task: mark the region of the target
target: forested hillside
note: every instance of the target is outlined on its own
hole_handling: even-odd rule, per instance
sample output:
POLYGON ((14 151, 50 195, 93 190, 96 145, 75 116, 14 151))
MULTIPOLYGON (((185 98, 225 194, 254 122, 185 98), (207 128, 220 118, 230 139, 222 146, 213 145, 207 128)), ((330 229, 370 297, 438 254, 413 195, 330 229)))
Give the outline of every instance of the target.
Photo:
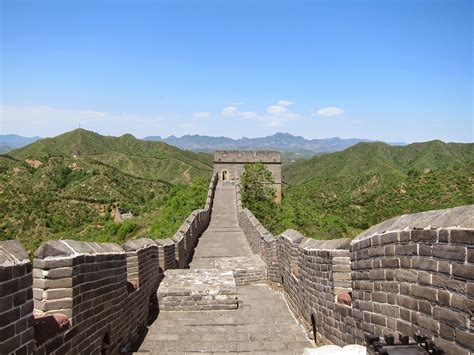
POLYGON ((474 144, 447 144, 440 141, 433 141, 400 147, 391 146, 381 143, 362 143, 340 152, 328 154, 297 162, 286 167, 283 172, 284 189, 282 206, 276 208, 276 212, 266 217, 264 222, 272 232, 278 233, 287 228, 297 229, 309 237, 326 239, 348 236, 352 237, 370 226, 397 215, 469 204, 474 204, 474 144))
POLYGON ((212 173, 212 159, 210 155, 187 152, 160 142, 145 142, 128 135, 120 137, 107 137, 84 130, 76 130, 56 137, 39 141, 0 157, 0 239, 20 239, 30 252, 43 241, 49 239, 70 238, 101 241, 122 241, 127 238, 149 235, 155 237, 170 237, 191 211, 204 205, 208 182, 212 173), (112 212, 117 206, 132 211, 138 216, 117 226, 113 221, 112 212))

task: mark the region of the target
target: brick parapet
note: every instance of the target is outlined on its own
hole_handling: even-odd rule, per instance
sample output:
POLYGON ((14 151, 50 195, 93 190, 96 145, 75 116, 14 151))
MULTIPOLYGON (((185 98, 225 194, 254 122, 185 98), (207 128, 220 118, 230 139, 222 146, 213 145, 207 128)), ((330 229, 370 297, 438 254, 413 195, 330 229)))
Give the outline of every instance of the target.
POLYGON ((354 319, 361 325, 356 335, 359 342, 363 341, 363 332, 371 332, 382 334, 400 331, 412 336, 417 332, 428 335, 448 354, 467 354, 474 351, 474 334, 472 330, 472 316, 474 300, 474 247, 474 206, 465 206, 447 210, 431 211, 423 213, 398 217, 371 228, 353 241, 351 262, 354 303, 354 319))
POLYGON ((319 241, 305 238, 296 231, 287 231, 275 237, 267 231, 249 210, 241 208, 240 187, 236 188, 239 221, 253 253, 260 255, 267 265, 268 279, 282 286, 290 307, 308 329, 314 320, 317 343, 330 343, 341 345, 355 342, 363 343, 364 333, 391 334, 402 332, 413 336, 417 331, 429 336, 448 354, 467 354, 474 351, 474 336, 472 321, 474 305, 474 205, 395 217, 368 229, 353 240, 319 241), (338 294, 346 297, 347 293, 351 294, 352 307, 338 302, 338 294), (268 257, 273 251, 275 258, 268 257))
POLYGON ((112 243, 83 242, 71 240, 60 240, 43 243, 34 254, 33 267, 21 245, 14 241, 0 242, 0 314, 8 315, 0 325, 0 353, 56 354, 99 353, 106 348, 109 353, 116 354, 124 350, 136 337, 139 331, 145 327, 157 311, 156 291, 163 278, 163 271, 170 268, 187 267, 198 239, 209 223, 217 179, 214 175, 210 183, 205 208, 192 212, 172 239, 159 240, 141 239, 128 241, 121 247, 112 243), (35 340, 33 309, 40 314, 56 315, 60 314, 68 320, 70 326, 54 334, 48 339, 39 343, 35 340))
POLYGON ((32 281, 32 269, 27 254, 19 242, 15 241, 0 241, 0 354, 23 354, 32 353, 34 347, 33 308, 32 281))

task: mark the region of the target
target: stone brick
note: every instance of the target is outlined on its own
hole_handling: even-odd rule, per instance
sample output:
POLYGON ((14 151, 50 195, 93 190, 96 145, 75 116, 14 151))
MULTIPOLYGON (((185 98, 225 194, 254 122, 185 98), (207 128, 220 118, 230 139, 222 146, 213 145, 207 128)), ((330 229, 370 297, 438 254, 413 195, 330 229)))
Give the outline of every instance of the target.
POLYGON ((400 332, 411 335, 412 334, 414 333, 412 324, 410 322, 406 322, 401 320, 397 320, 397 331, 400 332))
POLYGON ((474 243, 474 231, 472 230, 464 230, 452 229, 450 232, 450 239, 451 243, 454 243, 466 245, 473 245, 474 243))
POLYGON ((435 230, 424 229, 422 230, 412 230, 411 233, 411 240, 417 242, 436 242, 437 240, 437 231, 435 230))
POLYGON ((386 315, 386 316, 394 318, 399 318, 400 316, 400 311, 398 306, 395 306, 386 304, 382 304, 381 306, 381 310, 382 314, 386 315))
POLYGON ((398 258, 384 258, 382 261, 382 265, 383 267, 392 268, 399 268, 400 262, 398 258))
POLYGON ((438 231, 438 242, 440 242, 447 243, 449 240, 449 231, 445 229, 442 229, 438 231))
POLYGON ((421 271, 419 272, 418 273, 418 283, 419 283, 423 285, 431 285, 432 283, 432 277, 431 273, 421 271))
POLYGON ((399 270, 395 270, 395 280, 399 281, 410 282, 412 283, 417 281, 418 275, 416 271, 412 270, 405 270, 401 269, 399 270))
POLYGON ((433 274, 432 277, 432 282, 433 286, 436 286, 442 288, 446 288, 459 293, 465 294, 467 290, 467 285, 465 281, 453 279, 453 278, 442 275, 437 274, 433 274))
POLYGON ((431 302, 426 301, 422 300, 419 300, 418 303, 418 307, 419 311, 423 313, 428 315, 432 315, 432 306, 431 302))
POLYGON ((386 317, 380 314, 371 314, 371 316, 370 318, 372 323, 379 325, 386 326, 386 317))
POLYGON ((467 251, 467 261, 470 263, 474 263, 474 248, 468 248, 467 251))
POLYGON ((406 256, 413 256, 418 254, 418 245, 416 244, 400 244, 402 245, 397 245, 395 248, 395 252, 397 255, 406 256))
POLYGON ((435 306, 433 309, 433 316, 441 321, 454 327, 459 327, 466 328, 468 324, 468 318, 466 314, 448 309, 444 307, 435 306))
POLYGON ((437 290, 429 287, 425 287, 416 285, 412 285, 411 288, 411 295, 412 295, 416 297, 427 299, 433 301, 437 301, 437 290))
POLYGON ((433 254, 432 247, 431 245, 423 244, 419 244, 418 249, 418 254, 421 256, 432 256, 433 254))
POLYGON ((438 269, 438 263, 436 260, 425 258, 417 258, 412 260, 412 267, 418 269, 428 271, 432 271, 436 272, 438 269))
POLYGON ((465 331, 458 329, 456 329, 456 335, 455 333, 456 341, 459 343, 472 351, 474 351, 474 333, 472 332, 465 331))
POLYGON ((440 329, 439 333, 443 338, 453 340, 454 342, 455 336, 455 329, 449 325, 445 324, 441 322, 440 325, 440 329))
POLYGON ((397 300, 398 305, 417 311, 418 309, 418 300, 415 299, 411 297, 398 295, 397 300))
POLYGON ((401 242, 408 242, 410 239, 410 231, 400 231, 399 233, 398 240, 401 242))
POLYGON ((430 317, 424 315, 420 313, 416 313, 418 314, 415 314, 415 318, 414 322, 418 325, 424 329, 428 330, 433 333, 438 334, 439 332, 439 321, 430 317))
POLYGON ((454 343, 448 340, 443 339, 440 337, 435 337, 434 340, 435 344, 447 354, 464 355, 469 355, 470 351, 464 347, 457 345, 454 343))
POLYGON ((441 244, 437 244, 433 246, 433 256, 444 259, 463 261, 466 259, 466 248, 461 246, 445 245, 441 244))
POLYGON ((453 276, 462 278, 467 279, 474 280, 474 265, 468 264, 463 264, 453 263, 452 268, 453 276))

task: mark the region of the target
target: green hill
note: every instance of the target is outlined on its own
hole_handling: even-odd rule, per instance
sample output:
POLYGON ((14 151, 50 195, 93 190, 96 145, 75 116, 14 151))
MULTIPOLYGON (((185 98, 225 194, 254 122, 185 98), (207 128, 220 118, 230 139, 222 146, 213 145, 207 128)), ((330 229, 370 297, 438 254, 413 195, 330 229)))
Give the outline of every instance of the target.
POLYGON ((130 135, 118 137, 108 137, 80 129, 56 137, 41 140, 0 157, 0 239, 19 239, 31 251, 44 240, 66 238, 119 242, 153 232, 154 237, 170 237, 193 209, 204 206, 207 185, 212 173, 212 156, 185 151, 160 142, 148 142, 139 140, 130 135), (114 224, 111 212, 118 206, 132 211, 138 216, 120 225, 114 224), (171 224, 162 222, 163 215, 176 214, 175 223, 171 224), (176 196, 185 196, 187 200, 178 206, 176 196))
POLYGON ((296 228, 309 237, 326 239, 357 235, 361 231, 372 225, 397 215, 469 204, 474 204, 474 144, 443 143, 440 140, 403 146, 391 146, 381 143, 360 143, 341 152, 328 154, 296 162, 286 167, 283 172, 284 189, 282 205, 275 217, 265 222, 275 234, 287 228, 296 228))

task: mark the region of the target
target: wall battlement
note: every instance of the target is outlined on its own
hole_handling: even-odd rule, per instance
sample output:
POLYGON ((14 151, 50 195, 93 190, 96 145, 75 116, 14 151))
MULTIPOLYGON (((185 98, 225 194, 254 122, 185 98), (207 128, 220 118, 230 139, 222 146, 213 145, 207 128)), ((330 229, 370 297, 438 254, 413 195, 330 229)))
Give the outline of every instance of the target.
POLYGON ((280 152, 276 151, 242 151, 224 150, 222 151, 216 151, 214 155, 214 163, 265 163, 270 164, 274 163, 277 164, 281 163, 281 156, 280 152))
POLYGON ((84 242, 71 240, 46 241, 35 251, 33 263, 29 261, 26 252, 17 241, 1 241, 0 247, 0 354, 87 354, 104 353, 117 354, 125 350, 136 338, 140 332, 156 316, 158 309, 156 291, 164 276, 164 271, 171 268, 185 268, 189 264, 199 237, 209 224, 217 179, 216 175, 211 180, 204 209, 193 211, 172 238, 158 241, 145 238, 129 241, 124 244, 84 242))
POLYGON ((268 232, 248 209, 242 209, 239 186, 236 190, 239 212, 239 223, 245 234, 253 253, 260 255, 267 266, 269 282, 282 288, 292 310, 319 344, 329 344, 344 345, 352 343, 364 344, 364 333, 389 334, 403 332, 413 337, 418 332, 428 336, 447 354, 467 355, 474 351, 474 335, 472 321, 474 306, 474 205, 396 217, 372 227, 352 240, 317 241, 306 238, 296 231, 289 230, 276 237, 268 232))

